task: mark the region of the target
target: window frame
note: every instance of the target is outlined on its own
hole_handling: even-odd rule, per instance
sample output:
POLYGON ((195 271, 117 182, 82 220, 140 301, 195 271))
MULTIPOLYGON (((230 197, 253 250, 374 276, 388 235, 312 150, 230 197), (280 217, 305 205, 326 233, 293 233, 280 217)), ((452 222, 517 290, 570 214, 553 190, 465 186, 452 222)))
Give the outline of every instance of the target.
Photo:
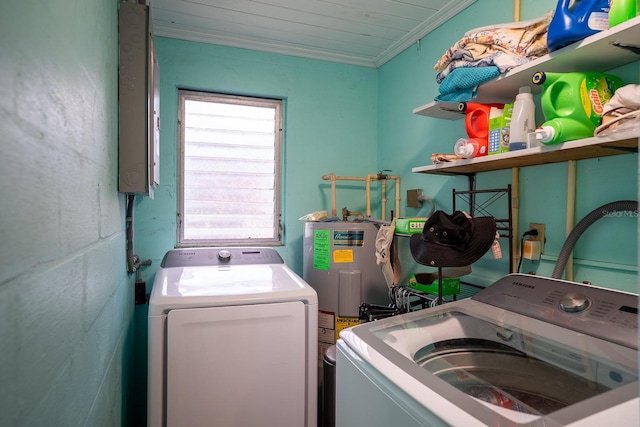
POLYGON ((225 246, 247 246, 251 247, 266 246, 283 246, 282 205, 283 191, 282 182, 284 174, 282 156, 283 134, 283 122, 284 100, 275 98, 235 95, 184 89, 178 89, 178 139, 177 162, 177 184, 176 247, 225 246), (228 103, 234 105, 241 105, 275 108, 274 151, 274 202, 273 207, 274 221, 272 226, 273 232, 273 237, 267 238, 246 238, 229 240, 225 239, 184 239, 184 201, 185 147, 185 128, 183 124, 185 115, 185 100, 205 101, 220 103, 228 103))

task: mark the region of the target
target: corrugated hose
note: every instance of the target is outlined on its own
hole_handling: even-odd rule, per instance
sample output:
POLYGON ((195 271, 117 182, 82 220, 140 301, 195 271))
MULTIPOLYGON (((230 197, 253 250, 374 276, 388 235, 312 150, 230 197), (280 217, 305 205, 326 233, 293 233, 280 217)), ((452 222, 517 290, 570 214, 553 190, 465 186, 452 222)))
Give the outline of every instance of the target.
POLYGON ((628 211, 637 212, 638 208, 638 201, 615 201, 603 205, 595 209, 585 216, 573 229, 565 241, 559 255, 551 277, 561 279, 566 265, 572 251, 578 239, 586 229, 599 219, 609 216, 615 212, 628 211))

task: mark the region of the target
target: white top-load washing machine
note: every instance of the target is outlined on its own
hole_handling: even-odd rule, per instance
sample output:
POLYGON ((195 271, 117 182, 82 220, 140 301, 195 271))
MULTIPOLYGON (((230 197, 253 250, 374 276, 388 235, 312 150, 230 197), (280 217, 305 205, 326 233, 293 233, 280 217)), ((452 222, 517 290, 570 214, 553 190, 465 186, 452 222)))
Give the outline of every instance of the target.
POLYGON ((555 279, 514 274, 506 276, 471 298, 354 327, 343 331, 337 345, 336 377, 336 425, 377 427, 393 425, 406 427, 421 426, 640 426, 640 405, 638 375, 638 299, 636 295, 555 279))
POLYGON ((317 296, 314 290, 288 267, 276 251, 270 248, 197 248, 171 250, 166 254, 156 275, 149 303, 148 425, 172 427, 203 426, 232 427, 244 426, 314 427, 317 423, 317 296))

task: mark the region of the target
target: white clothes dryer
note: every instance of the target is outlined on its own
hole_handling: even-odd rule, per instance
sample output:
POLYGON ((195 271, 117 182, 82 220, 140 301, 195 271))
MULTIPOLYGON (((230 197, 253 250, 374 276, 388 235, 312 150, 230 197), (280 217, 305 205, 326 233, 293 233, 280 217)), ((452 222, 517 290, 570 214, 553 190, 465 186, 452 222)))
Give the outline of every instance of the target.
POLYGON ((317 420, 317 296, 314 290, 288 267, 277 252, 270 248, 196 248, 171 250, 165 256, 156 274, 149 305, 148 427, 205 426, 232 427, 243 426, 316 427, 317 420))

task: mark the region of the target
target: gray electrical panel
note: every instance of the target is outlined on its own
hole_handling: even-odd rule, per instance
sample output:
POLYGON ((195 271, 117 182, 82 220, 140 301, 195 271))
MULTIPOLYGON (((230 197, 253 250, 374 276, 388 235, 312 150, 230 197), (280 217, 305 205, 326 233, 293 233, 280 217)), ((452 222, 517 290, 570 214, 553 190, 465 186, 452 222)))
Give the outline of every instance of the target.
POLYGON ((149 6, 130 1, 120 3, 119 12, 119 156, 118 189, 122 193, 146 195, 152 197, 154 189, 159 183, 159 69, 154 49, 149 6))

